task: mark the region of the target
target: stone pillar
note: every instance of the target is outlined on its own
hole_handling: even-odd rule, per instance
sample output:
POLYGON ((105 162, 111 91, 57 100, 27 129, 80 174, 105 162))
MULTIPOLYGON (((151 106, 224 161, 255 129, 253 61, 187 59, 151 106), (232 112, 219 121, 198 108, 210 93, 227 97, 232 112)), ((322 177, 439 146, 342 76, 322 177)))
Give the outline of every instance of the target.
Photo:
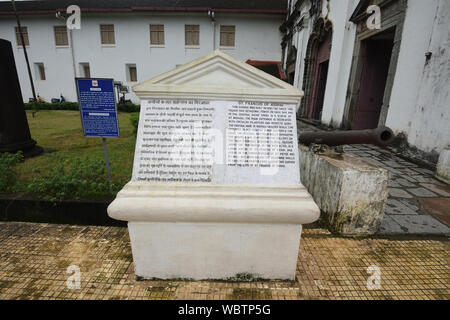
POLYGON ((10 42, 0 38, 0 131, 0 152, 9 152, 14 153, 19 151, 23 151, 25 156, 29 156, 36 155, 42 152, 42 149, 36 146, 36 142, 31 137, 27 119, 25 111, 13 53, 12 47, 10 42))

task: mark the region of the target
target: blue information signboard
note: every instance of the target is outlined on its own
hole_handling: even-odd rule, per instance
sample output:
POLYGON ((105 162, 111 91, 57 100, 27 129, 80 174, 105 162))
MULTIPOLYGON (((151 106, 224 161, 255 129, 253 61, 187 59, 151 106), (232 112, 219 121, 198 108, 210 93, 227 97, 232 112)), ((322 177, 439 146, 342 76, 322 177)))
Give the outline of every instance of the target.
POLYGON ((87 137, 101 137, 106 138, 119 137, 119 131, 117 111, 114 90, 114 84, 113 79, 100 79, 76 78, 81 117, 84 135, 87 137))

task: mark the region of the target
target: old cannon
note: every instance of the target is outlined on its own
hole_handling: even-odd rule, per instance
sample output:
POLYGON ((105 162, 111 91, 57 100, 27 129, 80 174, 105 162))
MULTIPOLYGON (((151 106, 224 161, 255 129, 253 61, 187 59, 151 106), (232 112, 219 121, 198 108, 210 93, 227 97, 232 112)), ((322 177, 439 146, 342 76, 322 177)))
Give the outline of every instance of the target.
POLYGON ((300 143, 308 146, 312 144, 327 145, 331 147, 335 146, 355 144, 370 144, 382 147, 386 146, 392 143, 394 139, 394 134, 390 128, 385 127, 381 127, 376 129, 370 130, 339 131, 332 131, 326 132, 322 131, 316 132, 301 132, 299 136, 299 141, 300 143))

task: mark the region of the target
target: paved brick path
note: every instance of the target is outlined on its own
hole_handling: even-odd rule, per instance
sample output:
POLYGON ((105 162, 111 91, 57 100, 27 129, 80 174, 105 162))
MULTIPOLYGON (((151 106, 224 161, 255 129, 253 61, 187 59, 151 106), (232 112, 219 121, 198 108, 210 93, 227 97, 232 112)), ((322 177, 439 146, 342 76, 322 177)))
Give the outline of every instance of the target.
POLYGON ((449 243, 447 238, 414 240, 407 236, 399 239, 348 239, 332 237, 327 231, 318 229, 304 230, 300 249, 296 281, 278 281, 243 283, 212 281, 135 281, 127 228, 39 224, 6 222, 0 224, 0 299, 450 299, 449 243), (69 276, 66 272, 68 265, 78 265, 81 272, 81 290, 68 290, 66 283, 69 276), (372 265, 379 266, 381 274, 381 286, 379 290, 368 290, 367 285, 367 268, 372 265))
MULTIPOLYGON (((450 186, 436 179, 432 171, 405 160, 389 150, 369 145, 353 145, 344 147, 345 152, 355 156, 377 167, 382 167, 390 172, 389 197, 386 205, 385 214, 379 232, 381 234, 450 234, 450 186)), ((321 131, 317 127, 298 121, 298 130, 315 131, 321 131)))

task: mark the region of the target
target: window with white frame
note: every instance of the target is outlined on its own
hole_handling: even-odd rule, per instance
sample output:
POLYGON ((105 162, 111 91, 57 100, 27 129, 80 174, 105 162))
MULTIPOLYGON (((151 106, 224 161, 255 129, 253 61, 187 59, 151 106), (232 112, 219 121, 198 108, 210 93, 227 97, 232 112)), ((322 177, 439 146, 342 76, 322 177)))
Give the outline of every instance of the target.
POLYGON ((82 77, 86 78, 90 78, 91 76, 90 66, 89 63, 85 62, 81 63, 80 64, 80 72, 82 76, 82 77))
POLYGON ((229 26, 222 25, 220 28, 220 46, 225 47, 234 47, 235 45, 235 26, 233 26, 227 25, 229 26))
POLYGON ((45 70, 44 63, 34 63, 35 67, 36 79, 39 80, 43 81, 46 80, 46 75, 45 70))
MULTIPOLYGON (((28 31, 27 27, 22 26, 21 29, 24 41, 25 46, 29 46, 29 40, 28 31)), ((22 46, 22 39, 18 27, 15 27, 16 41, 18 46, 22 46)))
POLYGON ((150 44, 153 45, 163 45, 165 44, 164 29, 164 25, 160 24, 153 24, 151 25, 150 26, 150 44))
POLYGON ((188 46, 199 46, 199 36, 200 30, 199 25, 185 25, 185 45, 188 46))
POLYGON ((54 30, 55 44, 57 46, 68 46, 68 37, 67 30, 66 26, 54 26, 54 30))
POLYGON ((128 64, 126 65, 127 73, 127 81, 130 82, 137 82, 137 69, 136 64, 128 64))
POLYGON ((115 44, 115 40, 114 25, 112 24, 102 24, 101 26, 100 24, 101 39, 101 43, 105 45, 111 45, 115 44))

